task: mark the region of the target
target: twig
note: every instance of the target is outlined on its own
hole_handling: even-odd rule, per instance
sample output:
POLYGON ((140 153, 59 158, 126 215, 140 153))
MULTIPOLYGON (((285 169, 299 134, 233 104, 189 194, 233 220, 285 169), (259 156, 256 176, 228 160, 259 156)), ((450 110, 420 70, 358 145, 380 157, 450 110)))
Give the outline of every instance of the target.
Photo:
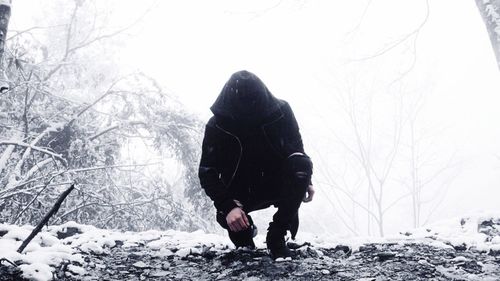
POLYGON ((0 264, 5 261, 15 267, 17 267, 17 265, 8 259, 6 258, 1 258, 0 260, 0 264))
POLYGON ((50 184, 55 177, 56 176, 52 176, 46 183, 43 187, 35 196, 25 207, 21 212, 19 212, 13 222, 14 224, 17 223, 17 222, 21 216, 36 200, 39 196, 50 184))
POLYGON ((429 4, 429 0, 426 0, 426 13, 423 20, 422 21, 413 31, 407 34, 400 39, 390 44, 386 47, 378 51, 374 54, 351 60, 354 62, 359 62, 369 60, 383 55, 387 53, 395 48, 413 36, 417 35, 421 30, 427 22, 429 17, 430 11, 429 4))

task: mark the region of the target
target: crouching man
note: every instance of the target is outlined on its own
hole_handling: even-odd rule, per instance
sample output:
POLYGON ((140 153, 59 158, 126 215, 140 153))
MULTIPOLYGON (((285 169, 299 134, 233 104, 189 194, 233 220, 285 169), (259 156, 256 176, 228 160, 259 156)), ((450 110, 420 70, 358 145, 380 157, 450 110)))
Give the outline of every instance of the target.
POLYGON ((199 170, 199 177, 201 186, 214 203, 217 210, 217 222, 228 231, 230 239, 236 247, 255 247, 253 239, 257 232, 249 213, 256 210, 267 208, 274 204, 278 209, 269 225, 266 240, 267 247, 273 259, 290 257, 291 253, 285 242, 286 232, 290 230, 293 240, 298 231, 299 219, 298 213, 301 202, 308 202, 313 199, 314 191, 311 181, 313 163, 305 153, 298 125, 291 108, 287 102, 274 97, 261 80, 254 74, 247 71, 240 71, 233 74, 224 86, 216 101, 210 108, 214 115, 206 124, 199 170))

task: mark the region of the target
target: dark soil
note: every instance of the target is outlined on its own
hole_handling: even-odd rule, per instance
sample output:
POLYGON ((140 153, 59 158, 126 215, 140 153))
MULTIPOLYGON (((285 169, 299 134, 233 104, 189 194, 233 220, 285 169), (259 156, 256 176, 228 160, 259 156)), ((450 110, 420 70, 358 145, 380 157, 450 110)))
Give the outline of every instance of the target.
MULTIPOLYGON (((312 245, 293 245, 293 261, 276 262, 272 260, 265 249, 250 250, 240 249, 216 248, 212 245, 204 245, 190 251, 190 255, 184 255, 173 245, 167 246, 168 251, 162 251, 169 254, 160 255, 161 251, 153 250, 145 245, 146 241, 133 246, 125 247, 123 242, 117 240, 114 248, 107 248, 104 254, 81 253, 85 256, 83 264, 75 264, 86 269, 85 275, 72 274, 72 265, 62 264, 54 273, 54 280, 235 280, 242 281, 271 280, 339 280, 348 281, 415 280, 500 280, 500 251, 481 252, 473 247, 463 246, 436 247, 431 244, 408 242, 412 240, 403 240, 399 243, 366 244, 353 251, 347 246, 338 246, 334 248, 319 248, 312 245)), ((486 235, 487 242, 500 235, 500 220, 486 220, 478 225, 478 231, 486 235)), ((23 280, 18 270, 3 259, 0 263, 0 280, 23 280)))
POLYGON ((182 258, 175 255, 157 258, 151 250, 141 246, 125 248, 117 246, 104 255, 88 255, 85 259, 86 276, 73 276, 64 264, 55 275, 55 280, 239 280, 255 281, 260 280, 354 280, 360 281, 381 280, 500 280, 500 256, 468 250, 444 249, 422 244, 397 244, 368 244, 360 247, 359 251, 351 253, 349 248, 340 246, 333 249, 319 249, 312 246, 304 246, 294 251, 293 261, 274 262, 269 257, 265 249, 249 250, 236 250, 216 251, 208 247, 200 249, 201 254, 192 254, 182 258))

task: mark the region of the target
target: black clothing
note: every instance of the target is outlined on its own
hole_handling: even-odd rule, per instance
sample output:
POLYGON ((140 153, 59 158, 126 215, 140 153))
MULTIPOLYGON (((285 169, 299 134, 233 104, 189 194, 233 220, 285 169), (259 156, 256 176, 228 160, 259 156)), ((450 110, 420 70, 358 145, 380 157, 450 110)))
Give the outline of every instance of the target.
MULTIPOLYGON (((241 202, 244 210, 247 214, 253 211, 263 209, 274 205, 279 208, 273 217, 273 224, 275 232, 282 233, 289 229, 294 239, 298 229, 299 220, 298 217, 298 210, 311 179, 312 171, 312 163, 307 155, 295 155, 287 158, 277 172, 263 177, 258 177, 259 184, 248 193, 236 194, 235 198, 241 202)), ((229 230, 226 220, 226 213, 217 212, 217 222, 224 228, 229 230)), ((249 216, 249 220, 253 223, 249 216)))
MULTIPOLYGON (((200 184, 207 194, 214 202, 216 209, 227 214, 232 208, 236 207, 234 201, 236 187, 232 183, 234 178, 239 170, 239 165, 244 149, 239 138, 231 131, 230 127, 224 122, 223 118, 218 118, 215 116, 210 119, 205 128, 205 134, 202 146, 202 153, 199 170, 200 184)), ((302 141, 296 120, 290 107, 286 102, 280 100, 280 108, 265 120, 267 121, 261 125, 260 129, 265 137, 265 144, 271 147, 272 162, 277 162, 282 163, 290 155, 296 152, 304 153, 302 141)), ((262 165, 267 164, 262 161, 262 165)))
POLYGON ((276 154, 266 138, 263 131, 259 127, 246 129, 242 126, 243 130, 239 128, 235 129, 235 134, 241 142, 242 150, 238 169, 235 174, 231 184, 234 188, 237 199, 242 202, 246 200, 256 188, 262 185, 262 178, 266 175, 271 175, 277 171, 281 163, 281 159, 276 154))
POLYGON ((276 260, 278 258, 287 258, 293 256, 290 250, 286 244, 286 242, 284 238, 286 234, 286 229, 276 226, 272 221, 269 226, 268 231, 266 237, 266 243, 271 255, 272 259, 276 260))
POLYGON ((278 110, 279 106, 279 101, 271 93, 260 79, 254 74, 247 71, 240 71, 233 74, 224 86, 221 92, 215 102, 210 108, 214 115, 228 117, 240 121, 244 121, 251 122, 255 121, 259 122, 267 116, 278 110))
POLYGON ((237 248, 241 247, 245 247, 251 249, 255 249, 255 244, 253 239, 257 234, 258 231, 250 215, 246 214, 250 224, 250 227, 242 231, 234 232, 230 231, 227 225, 225 217, 218 215, 217 220, 224 228, 228 230, 229 237, 232 242, 237 248))
POLYGON ((274 218, 280 220, 285 224, 290 224, 291 219, 298 223, 297 211, 310 179, 312 172, 312 164, 310 160, 305 154, 299 128, 291 108, 287 102, 274 97, 258 77, 248 71, 241 71, 232 75, 224 87, 211 109, 214 115, 207 123, 202 148, 202 153, 199 170, 200 185, 212 200, 220 216, 224 216, 237 206, 233 199, 239 200, 243 204, 245 212, 265 208, 273 204, 277 205, 284 198, 291 198, 295 201, 300 197, 299 201, 279 208, 284 211, 278 211, 274 218), (297 180, 290 181, 289 172, 293 170, 290 161, 286 161, 293 153, 299 153, 303 155, 302 159, 307 159, 307 165, 301 172, 306 173, 307 184, 300 184, 300 188, 295 188, 297 180))

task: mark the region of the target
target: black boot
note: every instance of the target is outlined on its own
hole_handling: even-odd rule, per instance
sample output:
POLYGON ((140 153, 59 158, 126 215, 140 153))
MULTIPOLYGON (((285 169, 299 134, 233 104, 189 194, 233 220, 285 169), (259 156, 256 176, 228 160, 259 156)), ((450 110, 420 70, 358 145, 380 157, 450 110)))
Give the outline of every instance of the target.
POLYGON ((281 258, 285 259, 287 258, 291 258, 292 254, 285 242, 285 236, 287 231, 287 227, 282 227, 273 222, 271 222, 268 229, 266 240, 267 247, 270 252, 271 258, 274 260, 281 258))
POLYGON ((251 249, 255 249, 255 244, 253 240, 257 233, 257 227, 253 224, 251 224, 251 225, 248 229, 237 232, 235 232, 228 230, 229 237, 231 241, 232 241, 236 248, 245 247, 251 249))

